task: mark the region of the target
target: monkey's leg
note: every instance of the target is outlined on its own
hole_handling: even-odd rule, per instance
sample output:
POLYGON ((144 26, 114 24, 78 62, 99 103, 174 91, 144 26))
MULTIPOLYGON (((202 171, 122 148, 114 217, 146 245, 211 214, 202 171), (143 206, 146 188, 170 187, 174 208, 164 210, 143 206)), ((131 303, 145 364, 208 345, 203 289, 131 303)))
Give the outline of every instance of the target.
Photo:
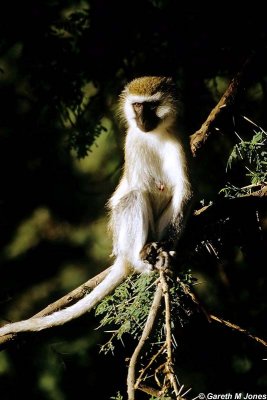
POLYGON ((112 209, 111 221, 111 225, 113 233, 113 251, 117 258, 120 258, 131 264, 134 269, 139 272, 147 272, 151 271, 152 267, 148 262, 141 259, 140 253, 146 243, 149 231, 153 226, 153 217, 148 195, 144 192, 132 191, 122 197, 112 209))
POLYGON ((175 250, 176 245, 181 235, 183 228, 185 220, 184 216, 186 203, 183 198, 180 191, 176 190, 170 202, 160 217, 156 229, 158 239, 162 244, 166 251, 170 251, 175 250))

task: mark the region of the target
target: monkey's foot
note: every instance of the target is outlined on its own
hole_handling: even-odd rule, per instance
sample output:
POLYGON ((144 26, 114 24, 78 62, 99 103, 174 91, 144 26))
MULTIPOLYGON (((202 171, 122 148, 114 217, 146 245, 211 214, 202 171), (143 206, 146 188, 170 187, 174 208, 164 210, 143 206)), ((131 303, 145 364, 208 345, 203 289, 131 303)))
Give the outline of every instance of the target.
POLYGON ((140 254, 141 259, 145 262, 151 265, 155 268, 159 268, 159 264, 163 263, 162 259, 171 258, 175 257, 175 251, 171 250, 170 249, 170 245, 169 247, 168 243, 162 242, 152 242, 147 244, 146 244, 141 251, 140 254))
POLYGON ((140 258, 151 265, 155 265, 157 257, 159 253, 162 249, 161 248, 161 244, 158 242, 150 242, 152 243, 147 243, 143 248, 140 253, 140 258))

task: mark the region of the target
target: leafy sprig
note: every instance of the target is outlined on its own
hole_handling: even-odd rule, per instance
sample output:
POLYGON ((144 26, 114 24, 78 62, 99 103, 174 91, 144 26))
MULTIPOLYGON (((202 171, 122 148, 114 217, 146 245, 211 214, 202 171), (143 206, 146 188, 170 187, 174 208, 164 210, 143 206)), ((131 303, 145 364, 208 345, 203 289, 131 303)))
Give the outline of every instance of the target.
POLYGON ((261 128, 257 126, 258 130, 254 134, 250 140, 243 140, 240 135, 236 133, 239 140, 239 142, 234 146, 227 163, 226 170, 231 169, 236 162, 243 169, 245 177, 247 178, 247 185, 242 187, 237 186, 229 182, 227 184, 220 192, 224 194, 225 197, 233 198, 248 194, 251 194, 255 188, 267 183, 267 133, 261 128))
MULTIPOLYGON (((123 335, 130 333, 133 338, 138 340, 141 335, 153 300, 156 287, 158 280, 158 273, 156 272, 149 274, 132 275, 115 290, 114 294, 106 297, 96 308, 96 315, 101 317, 99 328, 106 326, 111 336, 110 340, 101 347, 101 351, 107 352, 115 349, 114 340, 122 340, 123 335)), ((183 283, 190 287, 196 282, 189 270, 187 272, 179 274, 179 279, 169 278, 171 305, 174 317, 173 322, 173 326, 177 323, 181 326, 187 323, 192 313, 191 304, 184 291, 183 283)), ((160 343, 164 335, 164 311, 159 319, 156 329, 151 340, 155 343, 160 343)))

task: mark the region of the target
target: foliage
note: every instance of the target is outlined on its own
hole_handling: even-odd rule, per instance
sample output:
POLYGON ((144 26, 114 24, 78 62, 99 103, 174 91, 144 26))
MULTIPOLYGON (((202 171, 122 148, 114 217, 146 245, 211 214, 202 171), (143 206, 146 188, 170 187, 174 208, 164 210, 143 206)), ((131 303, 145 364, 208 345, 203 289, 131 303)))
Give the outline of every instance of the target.
POLYGON ((111 338, 105 345, 101 347, 102 352, 114 351, 113 338, 120 340, 125 333, 130 333, 136 339, 138 339, 143 329, 151 304, 155 289, 155 282, 157 279, 157 273, 152 273, 154 274, 133 275, 127 278, 125 282, 120 285, 111 296, 107 296, 96 308, 96 315, 104 315, 101 320, 99 328, 107 325, 109 329, 114 326, 118 328, 113 333, 111 338))
MULTIPOLYGON (((96 308, 96 316, 104 315, 101 320, 99 328, 107 327, 112 334, 111 338, 106 344, 101 347, 102 352, 114 351, 114 339, 123 340, 123 335, 129 333, 134 339, 138 340, 142 333, 151 305, 154 295, 156 286, 158 282, 158 273, 156 272, 149 274, 132 275, 115 290, 114 294, 106 297, 96 308)), ((179 323, 179 326, 184 326, 188 321, 192 313, 188 300, 181 285, 181 282, 191 287, 194 283, 196 279, 192 277, 190 270, 187 273, 179 274, 179 280, 171 279, 170 284, 171 305, 174 325, 179 323)), ((165 313, 163 312, 159 318, 157 328, 153 333, 151 341, 158 344, 163 342, 165 313)))
POLYGON ((153 328, 146 340, 146 345, 140 357, 142 367, 138 368, 140 374, 138 380, 145 384, 159 387, 163 395, 170 395, 173 391, 169 375, 165 372, 170 368, 171 373, 175 378, 175 374, 172 370, 173 366, 173 357, 172 352, 177 346, 175 335, 176 330, 186 325, 189 321, 195 310, 193 306, 192 298, 187 294, 195 280, 190 273, 182 273, 177 277, 166 275, 164 279, 165 283, 160 280, 158 272, 150 274, 133 275, 129 278, 115 290, 114 294, 103 300, 98 306, 96 310, 96 315, 104 315, 101 320, 100 325, 101 328, 106 326, 110 329, 106 332, 112 333, 110 340, 100 348, 102 352, 114 351, 115 346, 114 339, 124 341, 124 335, 128 334, 132 338, 139 342, 145 329, 145 325, 150 322, 148 317, 157 286, 161 281, 161 285, 168 285, 160 290, 168 291, 168 305, 166 309, 166 303, 165 294, 163 295, 164 299, 161 310, 157 315, 156 323, 153 324, 153 328), (171 314, 171 320, 165 316, 170 312, 171 314))
POLYGON ((227 169, 231 169, 233 167, 233 163, 238 163, 245 173, 245 175, 248 179, 248 184, 244 187, 238 187, 230 183, 220 191, 227 197, 233 198, 247 194, 251 194, 251 193, 255 187, 259 187, 267 182, 267 133, 262 129, 254 134, 250 140, 243 140, 236 132, 239 142, 234 146, 227 163, 227 169))

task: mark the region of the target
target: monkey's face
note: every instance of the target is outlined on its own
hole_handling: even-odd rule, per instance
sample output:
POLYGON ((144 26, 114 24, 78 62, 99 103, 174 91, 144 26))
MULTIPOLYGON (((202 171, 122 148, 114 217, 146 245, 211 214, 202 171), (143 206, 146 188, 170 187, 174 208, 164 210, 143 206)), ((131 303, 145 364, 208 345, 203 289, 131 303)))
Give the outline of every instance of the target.
POLYGON ((129 126, 135 128, 137 127, 141 132, 153 132, 159 127, 168 127, 173 123, 177 116, 177 101, 174 93, 173 82, 170 78, 158 77, 141 77, 143 78, 138 78, 128 84, 121 96, 121 103, 126 120, 129 126))
POLYGON ((159 101, 145 101, 143 102, 134 102, 132 105, 133 110, 135 114, 135 119, 137 127, 142 131, 145 132, 153 131, 159 124, 160 123, 160 119, 156 113, 159 101))
POLYGON ((172 124, 175 119, 176 115, 173 109, 172 104, 168 103, 167 99, 159 92, 159 100, 149 98, 145 99, 138 98, 135 96, 128 104, 126 103, 125 109, 126 119, 130 125, 135 125, 143 132, 150 132, 155 131, 156 128, 164 124, 167 126, 172 124))
POLYGON ((173 104, 169 100, 168 96, 165 97, 162 93, 158 93, 153 96, 146 96, 129 95, 126 99, 124 107, 124 111, 126 118, 128 124, 133 127, 137 127, 140 131, 145 132, 151 132, 156 130, 160 126, 164 125, 168 126, 172 124, 176 117, 176 113, 173 104))

